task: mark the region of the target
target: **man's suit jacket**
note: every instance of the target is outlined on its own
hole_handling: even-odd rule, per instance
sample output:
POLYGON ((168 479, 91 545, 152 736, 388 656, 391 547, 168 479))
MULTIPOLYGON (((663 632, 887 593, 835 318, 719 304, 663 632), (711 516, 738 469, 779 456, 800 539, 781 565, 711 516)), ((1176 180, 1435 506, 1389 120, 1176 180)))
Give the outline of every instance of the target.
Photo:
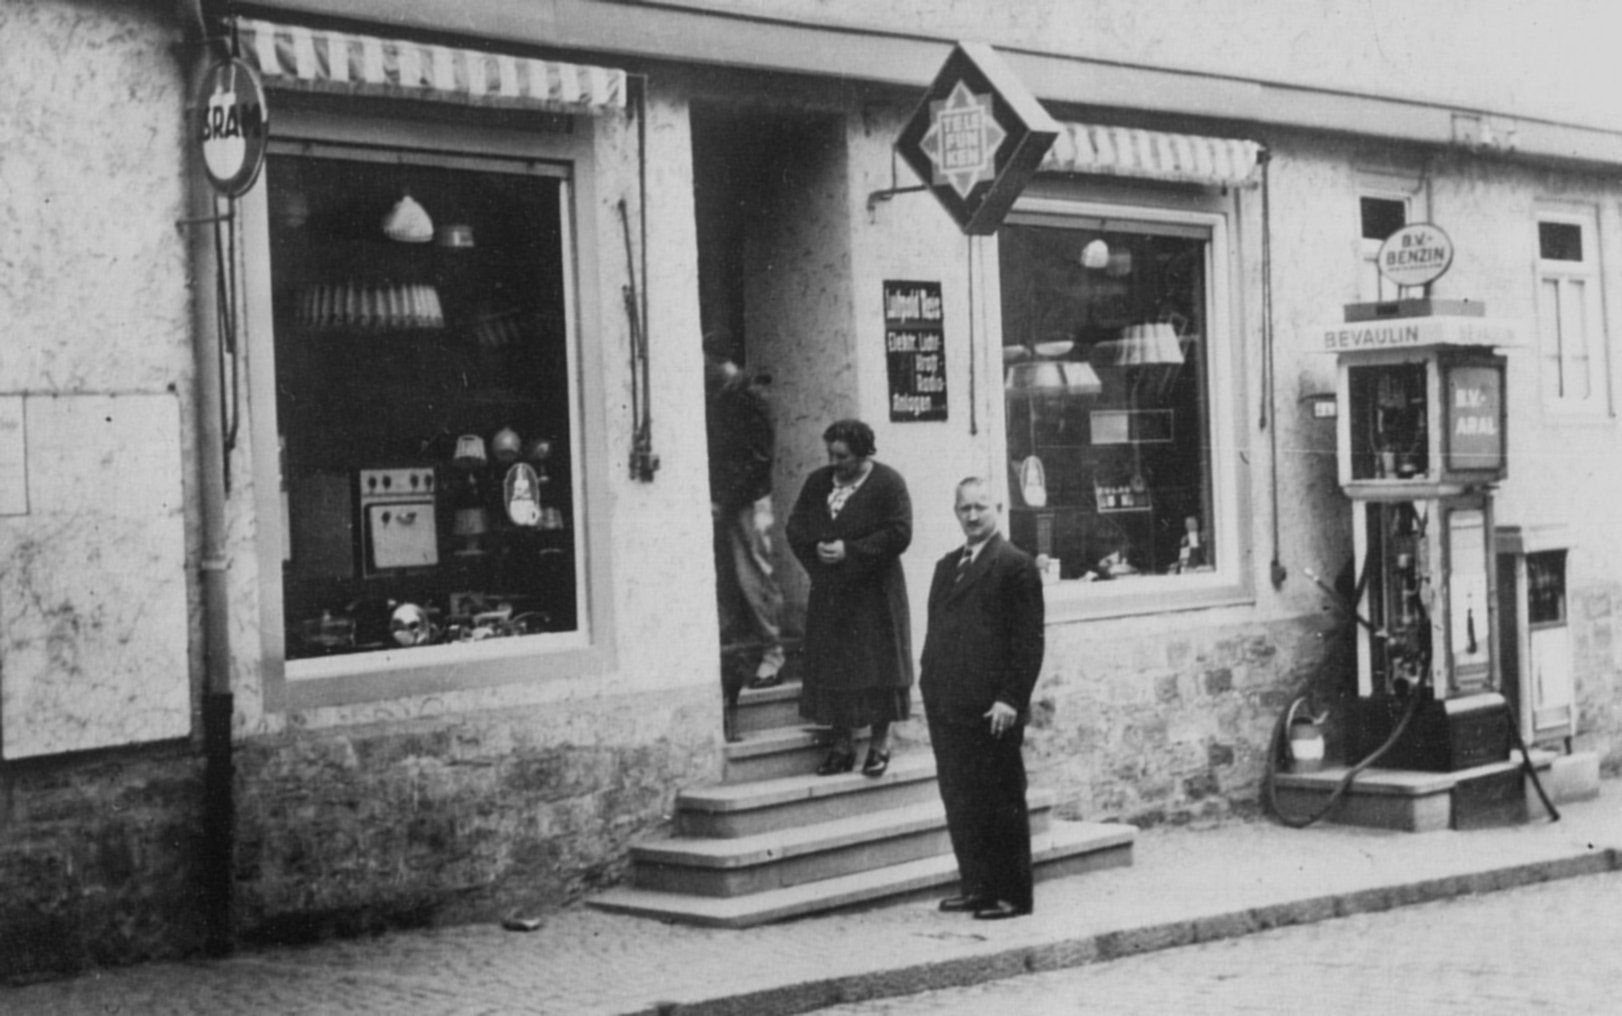
POLYGON ((936 567, 928 600, 928 626, 922 658, 920 686, 929 715, 939 721, 977 724, 996 700, 1016 708, 1022 722, 1028 719, 1029 702, 1044 656, 1044 599, 1040 574, 1031 557, 995 533, 960 579, 957 574, 962 547, 941 558, 936 567))

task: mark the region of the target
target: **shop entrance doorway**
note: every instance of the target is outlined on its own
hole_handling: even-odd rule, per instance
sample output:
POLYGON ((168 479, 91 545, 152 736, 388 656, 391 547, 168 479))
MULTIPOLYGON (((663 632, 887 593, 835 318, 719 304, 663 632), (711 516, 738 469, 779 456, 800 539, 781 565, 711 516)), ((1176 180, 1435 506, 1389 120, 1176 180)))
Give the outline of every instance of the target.
POLYGON ((695 213, 702 325, 710 411, 708 415, 723 678, 729 707, 746 685, 795 684, 795 655, 806 603, 806 581, 782 539, 782 525, 807 473, 824 461, 820 432, 832 419, 849 414, 831 380, 845 374, 849 350, 832 338, 845 333, 849 319, 849 280, 840 266, 847 266, 844 135, 838 118, 699 103, 692 114, 695 213))

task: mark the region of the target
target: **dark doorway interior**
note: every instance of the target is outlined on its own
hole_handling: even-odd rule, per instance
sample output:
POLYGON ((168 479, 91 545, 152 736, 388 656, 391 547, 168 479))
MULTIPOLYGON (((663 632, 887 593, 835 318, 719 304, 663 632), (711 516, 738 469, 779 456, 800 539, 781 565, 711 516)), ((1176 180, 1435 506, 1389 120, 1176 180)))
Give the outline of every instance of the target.
MULTIPOLYGON (((823 164, 838 122, 827 117, 795 116, 717 104, 697 104, 691 114, 698 274, 704 352, 708 354, 712 477, 723 460, 723 448, 739 444, 716 430, 721 418, 714 395, 714 357, 731 361, 744 376, 766 379, 757 387, 776 432, 771 452, 781 453, 786 412, 770 379, 786 364, 773 363, 774 337, 764 332, 751 336, 752 328, 777 329, 770 308, 782 306, 782 288, 790 284, 796 267, 790 260, 796 234, 811 211, 806 203, 807 167, 823 164)), ((769 641, 751 619, 758 614, 741 587, 760 577, 735 557, 747 523, 738 522, 736 507, 718 514, 714 537, 722 650, 722 678, 728 706, 736 706, 742 687, 758 680, 769 641)), ((795 494, 778 469, 769 501, 779 518, 773 523, 770 509, 759 525, 765 529, 779 597, 784 579, 794 584, 793 564, 782 542, 780 522, 795 494)), ((778 639, 788 659, 780 680, 792 682, 797 610, 779 609, 778 639)))

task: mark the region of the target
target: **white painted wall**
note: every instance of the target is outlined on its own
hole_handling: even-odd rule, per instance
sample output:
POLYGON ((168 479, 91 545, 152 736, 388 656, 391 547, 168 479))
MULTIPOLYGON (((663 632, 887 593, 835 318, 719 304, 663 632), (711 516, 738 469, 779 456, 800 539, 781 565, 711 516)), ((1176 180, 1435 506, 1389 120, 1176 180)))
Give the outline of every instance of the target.
POLYGON ((0 397, 13 424, 0 433, 6 506, 0 524, 0 757, 11 758, 186 736, 190 732, 194 633, 185 496, 191 489, 191 341, 185 233, 175 223, 185 215, 182 122, 183 85, 166 24, 146 10, 108 7, 87 18, 78 4, 48 3, 0 6, 0 153, 0 397))
POLYGON ((1030 0, 1000 4, 976 0, 899 0, 879 5, 866 0, 675 0, 677 6, 823 25, 839 25, 951 40, 974 40, 1019 50, 1400 98, 1612 128, 1622 127, 1622 109, 1613 98, 1622 91, 1622 70, 1614 56, 1615 8, 1604 0, 1548 0, 1535 4, 1506 0, 1435 0, 1421 5, 1400 0, 1154 0, 1030 0))

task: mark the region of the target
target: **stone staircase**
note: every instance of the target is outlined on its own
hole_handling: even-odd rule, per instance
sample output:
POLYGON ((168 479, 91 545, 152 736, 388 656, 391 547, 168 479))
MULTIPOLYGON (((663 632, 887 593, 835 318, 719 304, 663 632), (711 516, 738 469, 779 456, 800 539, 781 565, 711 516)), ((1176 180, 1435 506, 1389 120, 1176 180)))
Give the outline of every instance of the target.
MULTIPOLYGON (((804 724, 797 714, 799 684, 790 680, 775 688, 743 691, 736 714, 737 741, 726 744, 722 782, 678 793, 672 836, 633 846, 631 883, 597 895, 586 901, 596 908, 683 923, 740 928, 883 899, 955 888, 957 873, 936 784, 933 758, 927 748, 897 751, 888 772, 875 780, 858 772, 820 778, 813 772, 827 750, 827 732, 804 724)), ((1127 825, 1067 821, 1053 817, 1053 794, 1033 787, 1028 796, 1037 879, 1131 864, 1134 829, 1127 825)), ((866 743, 858 743, 858 763, 865 755, 866 743)))

